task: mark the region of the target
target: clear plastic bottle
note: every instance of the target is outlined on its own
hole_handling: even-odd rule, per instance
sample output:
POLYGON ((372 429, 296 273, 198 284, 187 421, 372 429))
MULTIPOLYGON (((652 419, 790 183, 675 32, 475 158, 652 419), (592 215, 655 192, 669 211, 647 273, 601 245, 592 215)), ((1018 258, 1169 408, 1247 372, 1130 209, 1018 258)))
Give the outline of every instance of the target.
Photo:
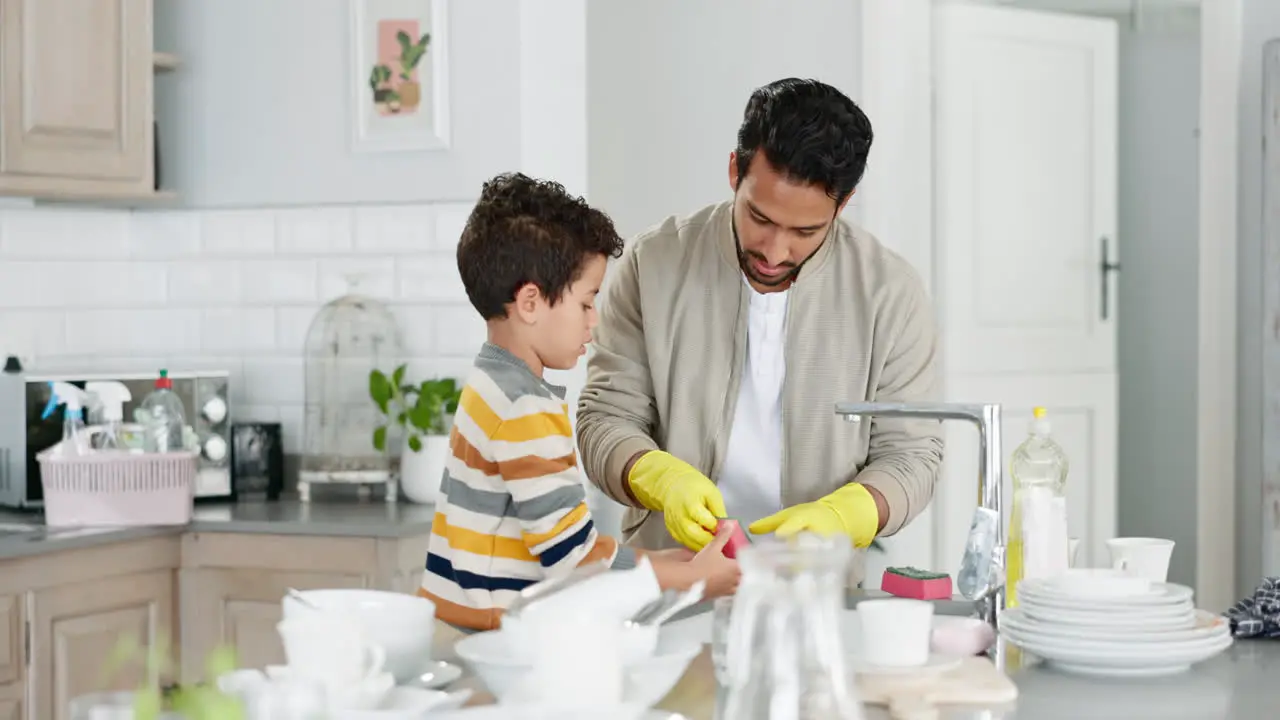
POLYGON ((146 420, 144 446, 145 452, 155 453, 176 452, 184 449, 185 410, 180 398, 172 390, 172 380, 168 378, 167 370, 161 368, 160 376, 155 382, 155 389, 145 397, 140 407, 146 420))
POLYGON ((1051 437, 1051 426, 1044 408, 1037 406, 1034 410, 1028 438, 1014 450, 1011 461, 1013 500, 1006 557, 1006 601, 1008 606, 1017 606, 1017 583, 1024 578, 1050 577, 1066 570, 1069 561, 1066 498, 1066 479, 1069 469, 1068 459, 1062 449, 1051 437))

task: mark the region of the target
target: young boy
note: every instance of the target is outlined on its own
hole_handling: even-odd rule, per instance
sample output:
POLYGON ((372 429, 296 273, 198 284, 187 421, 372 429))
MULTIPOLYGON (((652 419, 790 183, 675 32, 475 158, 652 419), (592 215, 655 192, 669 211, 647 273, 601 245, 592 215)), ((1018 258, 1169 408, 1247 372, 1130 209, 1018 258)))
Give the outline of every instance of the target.
POLYGON ((485 184, 456 250, 459 269, 469 301, 487 322, 488 342, 481 348, 458 404, 439 506, 434 521, 420 594, 436 603, 438 618, 464 629, 498 628, 501 614, 522 588, 549 577, 565 575, 580 564, 607 560, 614 569, 633 569, 639 555, 646 555, 662 588, 684 588, 703 578, 708 597, 733 593, 738 581, 738 563, 722 556, 727 533, 695 555, 684 549, 645 553, 622 545, 596 529, 586 504, 563 389, 543 380, 543 369, 573 369, 585 352, 598 317, 594 305, 609 258, 620 257, 624 244, 609 218, 554 182, 539 181, 518 173, 500 175, 485 184))

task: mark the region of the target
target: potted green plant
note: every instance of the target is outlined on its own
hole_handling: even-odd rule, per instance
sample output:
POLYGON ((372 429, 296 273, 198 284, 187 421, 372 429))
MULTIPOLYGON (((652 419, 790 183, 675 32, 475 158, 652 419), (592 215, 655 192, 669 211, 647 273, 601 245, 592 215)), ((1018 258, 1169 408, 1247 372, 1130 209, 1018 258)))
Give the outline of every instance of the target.
POLYGON ((401 106, 406 110, 410 111, 417 108, 421 101, 421 82, 415 78, 413 73, 425 55, 430 41, 430 35, 425 33, 415 42, 405 31, 399 31, 396 36, 401 50, 400 60, 401 68, 400 74, 401 82, 398 87, 401 106))
POLYGON ((160 679, 174 675, 174 668, 170 658, 168 638, 156 636, 149 647, 143 647, 134 635, 120 635, 103 670, 103 685, 108 685, 111 678, 125 666, 141 666, 144 679, 134 691, 118 693, 108 692, 90 694, 72 699, 72 716, 88 717, 96 710, 109 712, 114 718, 129 710, 135 720, 246 720, 245 708, 239 699, 223 693, 217 687, 217 678, 238 668, 236 651, 228 646, 220 646, 214 649, 206 660, 205 682, 191 686, 163 685, 160 679))
POLYGON ((388 436, 394 426, 404 430, 404 444, 400 457, 400 482, 406 496, 414 502, 434 504, 438 499, 445 463, 449 453, 449 434, 452 416, 456 411, 461 392, 457 382, 451 378, 428 379, 416 384, 405 381, 406 365, 402 364, 389 375, 378 369, 371 371, 369 379, 369 395, 385 419, 374 431, 372 439, 374 447, 384 453, 388 447, 388 436))

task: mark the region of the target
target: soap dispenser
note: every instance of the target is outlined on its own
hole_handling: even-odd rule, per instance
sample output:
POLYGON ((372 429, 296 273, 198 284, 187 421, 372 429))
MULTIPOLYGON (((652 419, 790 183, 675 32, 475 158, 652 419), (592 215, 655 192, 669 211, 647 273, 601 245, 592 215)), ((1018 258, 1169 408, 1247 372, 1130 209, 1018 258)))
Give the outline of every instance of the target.
POLYGON ((133 398, 130 391, 123 383, 116 381, 91 381, 86 383, 85 390, 97 399, 101 406, 103 427, 99 433, 92 437, 92 446, 97 450, 120 450, 127 449, 122 436, 123 404, 133 398))

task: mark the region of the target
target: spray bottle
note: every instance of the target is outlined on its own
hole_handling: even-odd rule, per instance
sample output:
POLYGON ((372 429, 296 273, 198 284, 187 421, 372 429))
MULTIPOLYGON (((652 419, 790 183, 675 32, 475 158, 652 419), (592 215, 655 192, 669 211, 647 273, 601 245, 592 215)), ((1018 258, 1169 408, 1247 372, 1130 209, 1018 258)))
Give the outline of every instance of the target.
POLYGON ((85 390, 101 403, 102 420, 104 425, 103 432, 93 438, 93 447, 98 450, 122 450, 127 449, 122 437, 123 404, 132 399, 130 391, 124 384, 117 381, 92 381, 86 383, 85 390))
POLYGON ((49 418, 60 404, 64 406, 63 436, 59 447, 61 455, 72 456, 84 455, 90 452, 83 416, 83 410, 89 399, 87 392, 73 385, 60 381, 50 381, 50 398, 42 414, 42 419, 49 418))

